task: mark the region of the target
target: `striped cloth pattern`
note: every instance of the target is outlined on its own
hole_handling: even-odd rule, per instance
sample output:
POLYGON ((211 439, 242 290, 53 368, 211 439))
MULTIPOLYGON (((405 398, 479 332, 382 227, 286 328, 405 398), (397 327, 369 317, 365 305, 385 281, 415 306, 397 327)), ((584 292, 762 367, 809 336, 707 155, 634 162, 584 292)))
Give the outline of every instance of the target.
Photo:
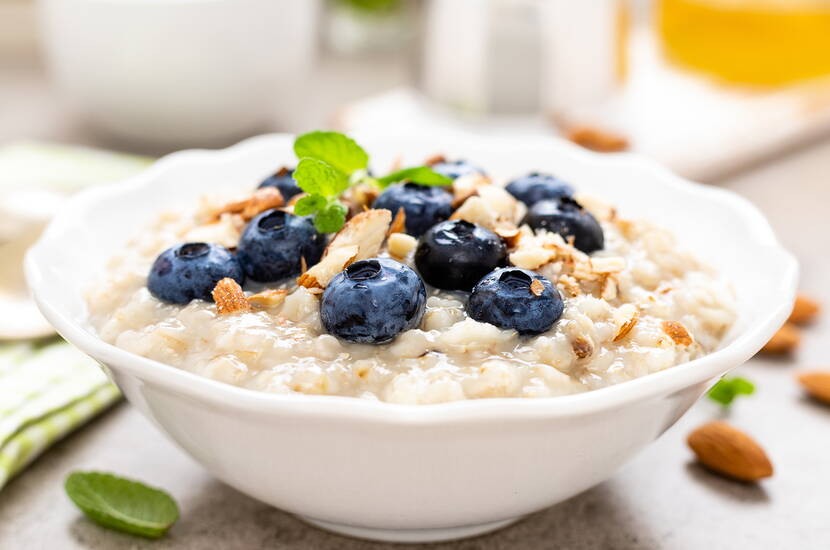
MULTIPOLYGON (((0 343, 0 489, 16 474, 54 443, 92 418, 120 398, 120 393, 94 361, 57 337, 50 340, 0 343)), ((70 193, 88 186, 122 179, 138 173, 151 163, 153 159, 81 147, 38 142, 20 142, 0 146, 0 192, 9 193, 16 189, 40 188, 65 193, 70 193)))
POLYGON ((45 343, 16 343, 0 345, 0 489, 15 475, 53 443, 86 422, 120 397, 119 390, 109 380, 96 362, 62 340, 53 339, 45 343))

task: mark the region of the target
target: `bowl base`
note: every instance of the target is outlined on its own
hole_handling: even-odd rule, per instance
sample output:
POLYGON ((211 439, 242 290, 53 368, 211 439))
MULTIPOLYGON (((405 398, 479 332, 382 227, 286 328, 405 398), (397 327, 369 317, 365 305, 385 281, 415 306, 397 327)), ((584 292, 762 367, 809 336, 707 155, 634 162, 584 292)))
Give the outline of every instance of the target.
POLYGON ((341 524, 318 520, 304 516, 297 516, 301 520, 321 529, 338 534, 355 538, 398 543, 420 543, 444 541, 466 538, 488 533, 505 527, 523 518, 516 517, 498 521, 468 526, 430 529, 377 529, 341 524))

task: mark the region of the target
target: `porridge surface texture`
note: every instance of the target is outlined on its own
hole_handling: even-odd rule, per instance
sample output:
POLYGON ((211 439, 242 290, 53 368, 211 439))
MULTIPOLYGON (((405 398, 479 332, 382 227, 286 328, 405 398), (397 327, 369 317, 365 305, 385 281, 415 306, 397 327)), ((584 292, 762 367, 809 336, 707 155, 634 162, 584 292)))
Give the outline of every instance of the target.
MULTIPOLYGON (((716 349, 735 317, 730 286, 680 248, 671 233, 647 222, 620 219, 612 208, 586 196, 580 200, 601 222, 606 246, 587 257, 554 233, 531 231, 527 226, 495 227, 497 233, 509 235, 511 264, 544 274, 559 289, 565 304, 563 316, 547 331, 532 338, 470 319, 465 313, 466 293, 428 288, 426 310, 419 327, 399 334, 391 343, 380 345, 356 344, 341 341, 322 330, 319 289, 297 286, 294 277, 278 285, 245 285, 248 297, 265 289, 271 291, 252 300, 253 307, 230 315, 218 314, 216 304, 198 299, 184 306, 166 304, 153 297, 146 287, 148 269, 157 255, 169 246, 186 241, 207 241, 234 248, 245 223, 235 214, 223 213, 214 219, 204 215, 212 203, 207 199, 193 214, 165 214, 140 234, 117 256, 110 260, 105 275, 88 290, 90 322, 104 340, 130 352, 233 385, 266 392, 340 395, 405 404, 425 404, 488 397, 547 397, 584 392, 640 377, 698 358, 716 349)), ((413 267, 413 238, 395 232, 378 251, 413 267)), ((487 204, 466 208, 470 199, 458 211, 472 222, 495 225, 493 220, 481 219, 487 204)), ((514 224, 522 214, 516 207, 514 224)))

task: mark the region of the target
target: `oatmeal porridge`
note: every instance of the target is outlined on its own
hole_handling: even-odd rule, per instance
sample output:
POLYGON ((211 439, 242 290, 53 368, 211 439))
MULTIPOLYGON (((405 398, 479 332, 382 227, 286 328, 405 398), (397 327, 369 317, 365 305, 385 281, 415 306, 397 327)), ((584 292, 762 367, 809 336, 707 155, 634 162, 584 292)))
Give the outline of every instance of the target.
POLYGON ((590 391, 666 369, 713 352, 735 319, 729 285, 683 250, 671 233, 644 221, 626 219, 605 203, 581 194, 554 177, 533 173, 502 186, 468 163, 432 159, 431 171, 446 177, 451 186, 428 186, 402 181, 381 189, 366 183, 354 184, 337 199, 350 211, 342 229, 328 236, 318 232, 309 217, 297 215, 303 195, 287 169, 275 174, 251 195, 234 201, 205 197, 191 212, 163 214, 109 262, 105 276, 89 290, 90 322, 105 341, 131 352, 226 383, 265 392, 339 395, 406 404, 423 404, 489 397, 548 397, 590 391))

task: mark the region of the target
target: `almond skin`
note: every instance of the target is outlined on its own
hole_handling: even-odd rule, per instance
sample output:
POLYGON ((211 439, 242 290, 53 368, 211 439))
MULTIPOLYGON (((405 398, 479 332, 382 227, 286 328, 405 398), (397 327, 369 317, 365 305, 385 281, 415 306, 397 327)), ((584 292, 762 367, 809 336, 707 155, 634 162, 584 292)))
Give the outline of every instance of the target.
POLYGON ((792 323, 785 323, 771 338, 761 351, 768 354, 775 354, 780 355, 789 353, 797 348, 801 340, 801 334, 799 329, 792 323))
POLYGON ((689 446, 695 454, 699 462, 714 472, 740 481, 753 482, 773 475, 773 466, 763 449, 748 435, 724 422, 718 421, 712 421, 698 428, 691 433, 687 440, 689 446))
POLYGON ((825 403, 830 404, 830 371, 810 371, 800 373, 796 376, 798 380, 804 388, 812 397, 825 403))
POLYGON ((789 322, 799 324, 805 324, 814 321, 820 312, 820 306, 818 302, 807 296, 799 293, 796 297, 791 315, 788 320, 789 322))

